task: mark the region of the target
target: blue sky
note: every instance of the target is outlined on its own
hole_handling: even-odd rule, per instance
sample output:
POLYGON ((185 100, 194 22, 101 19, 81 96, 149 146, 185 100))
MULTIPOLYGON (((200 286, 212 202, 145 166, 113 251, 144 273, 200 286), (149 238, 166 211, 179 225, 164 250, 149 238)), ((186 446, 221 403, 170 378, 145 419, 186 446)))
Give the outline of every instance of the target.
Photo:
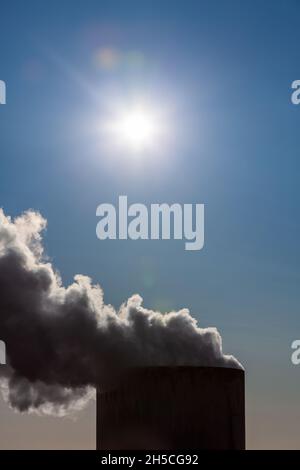
POLYGON ((225 352, 236 354, 247 370, 248 446, 300 446, 296 435, 298 370, 290 364, 290 343, 297 337, 299 300, 299 142, 300 108, 291 104, 291 82, 299 78, 300 6, 297 1, 209 1, 62 1, 42 2, 32 1, 1 2, 0 77, 7 85, 7 105, 0 108, 0 204, 12 217, 29 208, 39 209, 48 221, 46 240, 47 251, 67 284, 77 272, 87 274, 103 286, 106 301, 117 306, 135 292, 142 294, 146 306, 164 310, 188 307, 202 326, 217 326, 222 334, 225 352), (186 252, 182 241, 99 241, 96 237, 96 207, 103 202, 116 202, 120 194, 127 194, 130 202, 205 203, 205 248, 199 252, 186 252), (133 93, 149 95, 155 106, 168 109, 171 133, 168 145, 161 149, 163 159, 151 154, 137 165, 126 154, 113 158, 101 147, 100 136, 89 130, 104 113, 103 100, 107 93, 115 93, 125 99, 133 93), (102 47, 112 47, 123 57, 140 57, 138 62, 124 60, 110 71, 95 66, 94 55, 102 47))

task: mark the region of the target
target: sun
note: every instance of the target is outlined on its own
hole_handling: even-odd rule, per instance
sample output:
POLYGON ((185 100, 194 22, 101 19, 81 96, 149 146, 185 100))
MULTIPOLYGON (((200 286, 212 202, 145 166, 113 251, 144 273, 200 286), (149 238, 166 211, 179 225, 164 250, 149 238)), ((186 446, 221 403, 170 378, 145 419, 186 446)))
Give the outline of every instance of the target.
POLYGON ((120 143, 129 149, 136 151, 141 151, 151 147, 155 138, 157 137, 158 131, 156 124, 155 118, 151 111, 141 107, 126 111, 116 118, 115 123, 115 135, 117 139, 120 139, 120 143))
POLYGON ((153 98, 152 99, 146 98, 123 99, 118 97, 113 97, 106 102, 101 110, 101 114, 95 117, 93 129, 94 129, 101 147, 109 158, 120 158, 138 162, 146 161, 150 158, 164 158, 169 148, 170 138, 170 116, 165 104, 163 105, 153 98))
POLYGON ((122 116, 117 124, 119 131, 120 138, 126 143, 133 149, 139 150, 144 149, 149 146, 154 138, 155 138, 156 130, 154 118, 151 114, 142 109, 135 109, 122 116))
POLYGON ((117 104, 113 106, 108 115, 103 117, 101 125, 101 137, 106 144, 108 149, 115 149, 125 155, 132 156, 139 158, 147 155, 151 152, 152 156, 156 153, 158 149, 162 147, 162 142, 165 132, 164 120, 161 112, 148 103, 130 103, 117 104))

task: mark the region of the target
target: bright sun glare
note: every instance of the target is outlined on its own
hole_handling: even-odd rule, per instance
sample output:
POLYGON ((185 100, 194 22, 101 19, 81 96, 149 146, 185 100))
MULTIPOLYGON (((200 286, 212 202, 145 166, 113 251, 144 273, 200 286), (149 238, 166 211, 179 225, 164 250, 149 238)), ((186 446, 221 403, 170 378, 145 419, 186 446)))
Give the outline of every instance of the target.
POLYGON ((126 143, 132 148, 138 150, 143 149, 151 144, 151 140, 155 138, 155 124, 153 116, 145 111, 141 109, 137 109, 130 112, 121 117, 117 125, 121 139, 126 143))
POLYGON ((102 134, 108 147, 106 148, 116 149, 129 156, 142 157, 146 155, 151 151, 153 155, 157 153, 158 149, 163 147, 163 138, 166 131, 162 123, 166 121, 162 117, 162 113, 148 105, 139 103, 120 106, 116 105, 112 109, 108 118, 104 118, 102 122, 102 134))

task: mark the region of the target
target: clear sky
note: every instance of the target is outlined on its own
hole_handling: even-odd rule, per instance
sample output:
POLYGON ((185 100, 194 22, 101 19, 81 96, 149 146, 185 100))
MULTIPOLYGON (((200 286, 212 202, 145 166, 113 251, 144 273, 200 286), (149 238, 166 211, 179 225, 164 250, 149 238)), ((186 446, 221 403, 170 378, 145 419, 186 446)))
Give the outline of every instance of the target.
MULTIPOLYGON (((47 251, 66 284, 78 273, 88 274, 103 287, 106 302, 118 306, 134 292, 142 295, 146 306, 164 311, 188 307, 202 326, 217 326, 222 335, 224 350, 237 356, 246 368, 247 442, 249 448, 300 448, 298 392, 300 371, 290 361, 290 343, 299 337, 299 142, 300 108, 291 104, 291 82, 300 78, 299 25, 300 4, 297 0, 281 1, 151 1, 53 0, 49 2, 13 0, 0 2, 0 78, 7 83, 7 106, 0 106, 0 204, 7 214, 14 216, 29 208, 39 210, 48 221, 46 240, 47 251), (205 203, 205 247, 200 252, 188 252, 181 241, 99 241, 96 237, 96 207, 103 202, 116 203, 120 194, 128 195, 129 203, 205 203), (106 117, 108 102, 115 99, 126 103, 135 95, 146 97, 155 108, 163 111, 169 135, 137 162, 126 150, 111 152, 102 143, 97 123, 106 117)), ((77 416, 77 420, 31 417, 14 414, 0 401, 0 447, 71 447, 94 448, 94 405, 77 416)))

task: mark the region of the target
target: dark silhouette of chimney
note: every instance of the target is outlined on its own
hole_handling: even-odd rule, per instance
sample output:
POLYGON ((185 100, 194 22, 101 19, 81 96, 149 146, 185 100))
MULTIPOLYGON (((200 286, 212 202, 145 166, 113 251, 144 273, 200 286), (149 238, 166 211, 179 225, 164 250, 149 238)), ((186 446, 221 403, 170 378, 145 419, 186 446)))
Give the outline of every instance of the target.
POLYGON ((245 421, 244 370, 216 367, 149 367, 132 370, 109 389, 97 392, 97 450, 135 449, 153 450, 206 449, 245 449, 245 421))

